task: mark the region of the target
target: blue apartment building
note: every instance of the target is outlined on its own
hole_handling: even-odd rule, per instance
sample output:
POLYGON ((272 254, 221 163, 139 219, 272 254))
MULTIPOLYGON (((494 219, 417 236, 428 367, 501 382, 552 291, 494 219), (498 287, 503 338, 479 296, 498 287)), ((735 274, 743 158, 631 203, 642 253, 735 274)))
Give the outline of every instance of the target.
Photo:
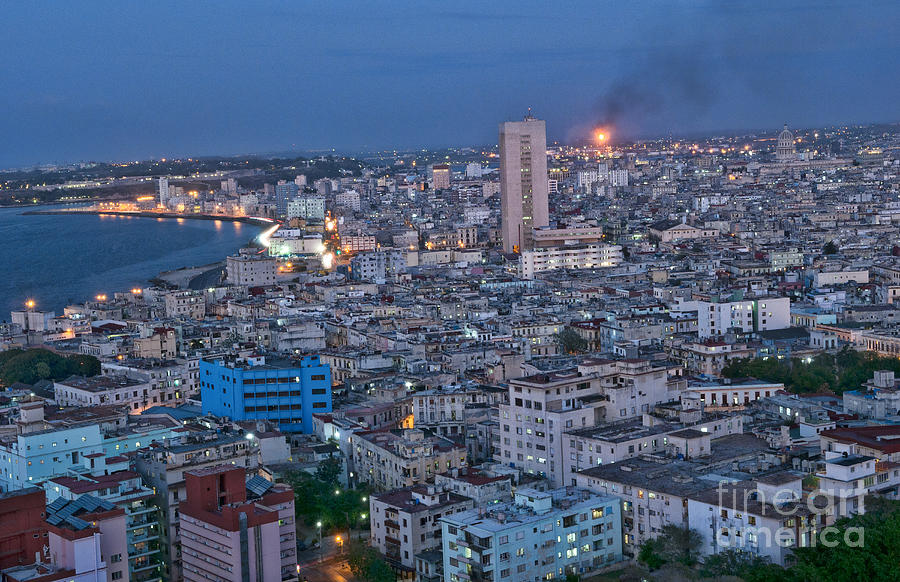
POLYGON ((331 374, 329 365, 321 363, 318 356, 305 356, 299 360, 272 360, 268 362, 261 356, 235 360, 213 359, 200 361, 199 372, 203 413, 230 418, 236 421, 268 420, 277 423, 281 431, 311 433, 313 429, 312 417, 313 413, 326 413, 332 410, 331 374))

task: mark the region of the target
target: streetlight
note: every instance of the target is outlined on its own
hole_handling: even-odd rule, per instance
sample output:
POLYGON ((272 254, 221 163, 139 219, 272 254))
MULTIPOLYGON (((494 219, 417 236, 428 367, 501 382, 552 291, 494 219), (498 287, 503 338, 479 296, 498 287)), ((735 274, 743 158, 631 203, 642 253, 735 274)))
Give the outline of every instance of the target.
POLYGON ((339 495, 340 494, 340 490, 338 489, 335 490, 335 495, 339 495))
POLYGON ((317 521, 316 525, 318 529, 319 551, 319 560, 321 563, 322 559, 322 523, 321 521, 317 521))
POLYGON ((30 310, 34 308, 36 304, 36 302, 32 299, 27 299, 25 303, 26 308, 30 310))
POLYGON ((339 554, 343 554, 343 541, 341 537, 336 535, 335 540, 339 547, 339 554))

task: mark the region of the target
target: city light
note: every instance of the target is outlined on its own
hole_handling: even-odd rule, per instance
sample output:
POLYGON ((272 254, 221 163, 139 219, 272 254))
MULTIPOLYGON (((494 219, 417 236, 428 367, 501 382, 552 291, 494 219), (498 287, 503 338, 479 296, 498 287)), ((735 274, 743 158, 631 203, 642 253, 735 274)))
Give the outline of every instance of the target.
POLYGON ((333 266, 335 255, 332 253, 324 253, 321 258, 321 264, 323 269, 331 269, 333 266))
POLYGON ((106 301, 107 299, 107 295, 105 294, 99 294, 95 297, 97 301, 106 301))
POLYGON ((131 291, 131 293, 135 295, 139 295, 142 294, 142 289, 138 288, 133 288, 131 291))
POLYGON ((36 304, 34 300, 33 299, 30 299, 26 300, 25 305, 28 309, 32 309, 34 308, 36 304))

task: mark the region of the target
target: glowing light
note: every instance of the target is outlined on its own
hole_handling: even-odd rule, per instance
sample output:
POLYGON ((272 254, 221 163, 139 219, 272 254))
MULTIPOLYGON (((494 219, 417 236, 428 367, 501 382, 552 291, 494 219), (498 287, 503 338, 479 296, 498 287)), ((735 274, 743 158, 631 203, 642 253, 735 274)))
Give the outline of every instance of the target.
POLYGON ((322 268, 327 269, 331 269, 333 266, 335 257, 333 253, 324 253, 321 258, 321 262, 322 268))
POLYGON ((270 237, 280 228, 280 224, 276 224, 259 235, 258 239, 261 245, 268 248, 271 243, 270 237))
POLYGON ((131 291, 131 293, 135 295, 139 295, 142 294, 142 289, 138 288, 133 288, 131 291))
POLYGON ((95 298, 99 301, 106 301, 107 299, 107 295, 105 294, 98 294, 95 298))
POLYGON ((25 306, 29 309, 33 309, 34 308, 36 304, 34 300, 33 299, 29 299, 25 302, 25 306))
POLYGON ((597 132, 596 137, 597 141, 601 142, 601 143, 606 141, 607 137, 606 133, 602 132, 597 132))

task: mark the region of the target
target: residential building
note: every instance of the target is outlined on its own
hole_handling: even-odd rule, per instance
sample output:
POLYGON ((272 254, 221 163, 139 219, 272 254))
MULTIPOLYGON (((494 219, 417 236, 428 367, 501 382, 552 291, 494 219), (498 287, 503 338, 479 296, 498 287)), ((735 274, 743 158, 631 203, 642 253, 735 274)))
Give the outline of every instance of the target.
POLYGON ((153 502, 159 509, 161 563, 163 567, 163 578, 170 581, 182 579, 182 560, 179 503, 186 498, 185 472, 222 465, 234 466, 248 473, 255 472, 258 465, 258 446, 253 439, 241 434, 192 431, 139 452, 135 459, 135 471, 140 474, 145 484, 155 492, 153 502))
POLYGON ((586 490, 569 487, 545 492, 523 488, 516 491, 514 502, 452 514, 442 518, 442 535, 444 580, 454 582, 479 579, 483 580, 538 581, 565 578, 568 574, 582 576, 605 568, 622 560, 622 517, 620 500, 615 497, 601 496, 586 490))
POLYGON ((262 582, 278 582, 297 579, 297 569, 294 504, 294 491, 286 485, 275 485, 257 475, 247 482, 244 469, 226 465, 188 471, 184 474, 186 498, 179 505, 182 544, 183 578, 186 582, 207 582, 211 580, 254 580, 262 582))
POLYGON ((44 491, 36 487, 27 487, 20 489, 0 493, 0 570, 42 561, 44 547, 47 543, 47 533, 44 521, 45 505, 44 491))
POLYGON ((436 436, 419 429, 400 429, 389 431, 358 431, 348 438, 352 456, 349 460, 349 470, 354 473, 356 482, 364 482, 381 491, 407 487, 433 480, 435 474, 466 466, 466 447, 449 439, 436 436))
POLYGON ((267 361, 265 357, 259 356, 243 359, 229 359, 201 360, 199 373, 203 412, 240 421, 247 420, 267 420, 278 424, 281 431, 312 433, 312 414, 330 412, 332 408, 331 375, 329 365, 320 363, 319 356, 305 356, 296 361, 271 358, 267 361))
POLYGON ((622 260, 622 247, 617 245, 597 244, 580 245, 542 248, 522 251, 519 261, 519 277, 526 279, 534 279, 536 273, 560 269, 591 269, 617 266, 622 260))
POLYGON ((241 252, 241 254, 228 256, 226 260, 226 278, 228 282, 235 285, 254 286, 263 286, 274 285, 276 281, 277 265, 275 259, 269 256, 241 252))
POLYGON ((416 556, 422 552, 441 548, 441 518, 474 508, 474 501, 457 493, 445 491, 433 485, 417 485, 409 487, 371 495, 369 502, 369 510, 371 527, 370 546, 378 549, 395 568, 412 574, 416 569, 416 556))

